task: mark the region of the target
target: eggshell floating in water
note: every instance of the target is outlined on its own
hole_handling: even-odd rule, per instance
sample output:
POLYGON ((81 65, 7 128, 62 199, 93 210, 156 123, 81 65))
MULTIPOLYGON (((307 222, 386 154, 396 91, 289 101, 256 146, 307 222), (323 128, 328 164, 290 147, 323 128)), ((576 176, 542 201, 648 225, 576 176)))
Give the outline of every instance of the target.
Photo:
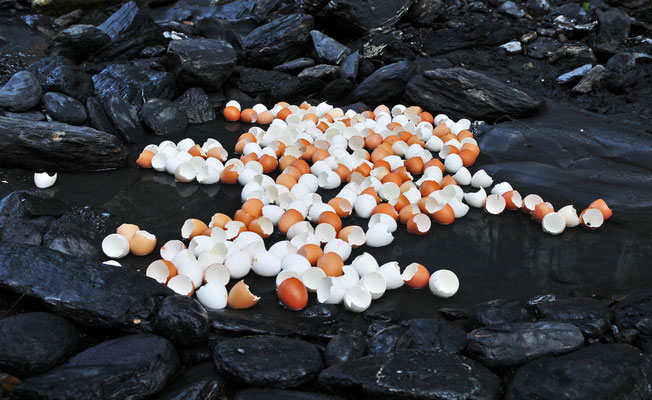
POLYGON ((117 234, 111 234, 105 237, 102 242, 102 249, 105 255, 110 258, 117 259, 125 257, 129 253, 130 249, 130 245, 128 240, 124 236, 117 234))
POLYGON ((331 304, 337 304, 341 303, 345 294, 346 290, 345 286, 341 282, 341 278, 327 277, 322 278, 317 287, 317 299, 320 303, 331 304))
POLYGON ((572 205, 568 205, 558 209, 558 213, 562 215, 565 221, 567 227, 575 227, 580 224, 579 215, 578 217, 577 211, 572 205))
POLYGON ((211 309, 221 309, 225 308, 228 302, 228 294, 225 286, 218 282, 214 281, 203 286, 196 291, 197 300, 206 308, 211 309))
POLYGON ((404 282, 401 276, 400 267, 398 263, 394 261, 383 264, 383 265, 378 268, 378 272, 384 277, 387 284, 387 289, 396 289, 404 285, 404 282))
POLYGON ((136 232, 130 242, 129 241, 131 251, 134 255, 141 256, 147 255, 151 253, 155 248, 156 244, 156 236, 146 231, 141 230, 136 232))
POLYGON ((41 173, 34 173, 34 182, 37 188, 44 189, 53 186, 57 179, 57 172, 50 176, 46 171, 41 173))
POLYGON ((132 239, 136 232, 140 230, 140 229, 137 225, 124 223, 117 228, 116 233, 117 233, 123 236, 128 240, 130 241, 132 239))
POLYGON ((191 279, 186 276, 182 275, 176 275, 167 282, 167 286, 175 292, 182 295, 188 296, 192 296, 194 292, 194 287, 191 279))
POLYGON ((312 267, 307 270, 303 272, 301 276, 301 280, 309 292, 315 292, 321 279, 327 276, 323 269, 316 267, 312 267))
POLYGON ((380 273, 376 272, 372 272, 363 276, 359 281, 359 285, 369 291, 371 295, 372 299, 376 299, 380 298, 384 294, 387 289, 387 284, 384 278, 380 273))
POLYGON ((594 201, 587 207, 590 208, 594 208, 598 209, 602 212, 604 220, 606 221, 607 220, 611 217, 613 213, 606 203, 603 199, 598 199, 594 201))
POLYGON ((429 287, 433 294, 437 296, 447 298, 452 296, 458 291, 459 287, 459 281, 457 276, 450 270, 443 269, 434 272, 431 276, 429 280, 429 287))
POLYGON ((308 300, 308 293, 306 287, 298 278, 291 277, 282 281, 278 287, 277 292, 280 301, 288 308, 292 310, 300 310, 306 307, 308 300))
POLYGON ((260 300, 260 298, 252 294, 249 289, 248 285, 245 284, 244 280, 241 280, 234 285, 231 289, 228 295, 228 303, 229 307, 236 309, 244 309, 252 307, 260 300))

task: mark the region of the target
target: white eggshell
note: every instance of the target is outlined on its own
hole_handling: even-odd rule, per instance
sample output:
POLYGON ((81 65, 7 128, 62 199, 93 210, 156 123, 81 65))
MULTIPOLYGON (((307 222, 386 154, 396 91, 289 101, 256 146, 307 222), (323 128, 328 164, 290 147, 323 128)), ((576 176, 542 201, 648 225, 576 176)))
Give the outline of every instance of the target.
POLYGON ((276 276, 281 270, 281 259, 277 257, 272 253, 268 251, 263 251, 255 254, 253 259, 252 270, 257 274, 261 276, 269 277, 276 276))
POLYGON ((400 266, 397 262, 393 261, 384 264, 378 268, 378 272, 384 277, 387 284, 387 289, 395 289, 403 286, 404 282, 401 276, 400 266))
POLYGON ((377 271, 379 269, 379 265, 376 259, 370 254, 364 251, 364 253, 356 257, 353 261, 351 265, 355 268, 359 276, 363 276, 369 273, 377 271))
POLYGON ((196 291, 197 299, 205 308, 212 309, 221 309, 225 308, 227 304, 228 294, 225 286, 218 282, 214 281, 203 286, 196 291))
POLYGON ((241 250, 234 253, 226 257, 224 265, 228 268, 233 279, 238 279, 243 277, 247 275, 251 269, 252 263, 252 257, 246 252, 241 250))
POLYGON ((443 269, 434 272, 431 276, 429 280, 429 287, 433 294, 437 296, 447 298, 452 296, 458 291, 459 287, 459 280, 457 276, 450 270, 443 269))
POLYGON ((57 173, 50 175, 46 172, 41 173, 34 173, 34 182, 37 188, 44 189, 53 186, 57 179, 57 173))
POLYGON ((129 254, 130 248, 129 241, 123 236, 119 234, 115 233, 116 234, 111 234, 105 237, 102 242, 102 249, 105 255, 110 258, 117 259, 122 258, 129 254))
POLYGON ((356 286, 346 290, 344 297, 344 303, 346 308, 351 311, 360 313, 368 309, 371 304, 372 296, 370 292, 366 289, 360 286, 356 286))

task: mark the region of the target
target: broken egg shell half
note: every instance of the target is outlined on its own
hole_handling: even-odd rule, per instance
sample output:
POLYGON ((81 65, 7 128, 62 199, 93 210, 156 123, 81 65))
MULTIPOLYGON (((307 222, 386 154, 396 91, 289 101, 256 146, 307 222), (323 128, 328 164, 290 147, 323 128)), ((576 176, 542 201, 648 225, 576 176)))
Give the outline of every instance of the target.
POLYGON ((429 279, 429 287, 433 294, 440 297, 447 298, 452 296, 459 290, 459 278, 450 270, 443 269, 434 272, 429 279))
POLYGON ((402 274, 402 277, 406 285, 413 288, 422 288, 428 285, 430 274, 428 270, 422 265, 417 263, 410 263, 405 269, 402 274))
POLYGON ((213 281, 203 286, 196 291, 197 300, 207 309, 222 309, 226 307, 228 302, 228 294, 225 286, 219 282, 213 281))
POLYGON ((178 294, 188 296, 192 296, 194 292, 194 287, 191 279, 184 275, 176 275, 170 279, 167 283, 168 287, 178 294))
POLYGON ((581 225, 586 228, 593 230, 600 228, 604 222, 604 215, 600 209, 594 208, 588 208, 583 210, 579 217, 581 225))
POLYGON ((372 299, 376 299, 380 298, 384 294, 387 289, 387 284, 382 274, 378 272, 372 272, 365 275, 361 278, 358 285, 364 288, 371 294, 372 299))
POLYGON ((359 313, 363 312, 368 309, 371 304, 372 296, 370 292, 366 289, 360 286, 356 286, 346 290, 345 294, 343 299, 345 307, 349 310, 353 312, 359 313))
POLYGON ((162 284, 166 284, 170 279, 178 274, 176 266, 169 261, 165 260, 157 260, 148 265, 146 272, 146 276, 154 279, 162 284))
POLYGON ((127 240, 131 241, 136 232, 140 230, 140 229, 137 225, 133 224, 123 223, 125 224, 122 224, 117 228, 116 233, 121 235, 125 237, 127 240))
POLYGON ((226 266, 222 264, 216 263, 208 266, 204 271, 204 282, 207 284, 213 282, 217 282, 225 286, 229 283, 231 277, 230 272, 226 266))
POLYGON ((260 300, 260 297, 255 296, 250 292, 249 287, 243 280, 239 280, 231 289, 228 295, 228 307, 236 309, 244 309, 252 307, 260 300))
POLYGON ((557 235, 563 232, 566 226, 566 221, 564 217, 560 213, 556 212, 550 212, 544 216, 541 222, 542 226, 544 232, 553 235, 557 235))
POLYGON ((558 209, 558 213, 562 215, 565 221, 567 227, 575 227, 580 224, 579 215, 578 217, 577 210, 572 205, 568 205, 558 209))
POLYGON ((139 230, 134 234, 133 238, 129 241, 131 253, 137 256, 142 256, 150 254, 154 250, 156 246, 156 236, 148 232, 143 230, 139 230))
POLYGON ((110 258, 115 259, 119 259, 125 257, 128 253, 129 255, 130 247, 129 241, 125 237, 121 235, 116 233, 117 234, 111 234, 107 236, 103 239, 101 247, 105 255, 110 258))
POLYGON ((268 251, 262 251, 256 253, 253 259, 253 263, 251 268, 256 274, 260 276, 271 277, 277 276, 281 270, 281 259, 272 253, 268 251))
POLYGON ((54 185, 57 179, 57 172, 50 176, 46 171, 41 173, 34 173, 34 182, 36 187, 40 189, 45 189, 50 187, 54 185))
POLYGON ((383 276, 387 284, 387 289, 393 290, 399 288, 404 285, 404 281, 401 275, 400 267, 398 262, 392 261, 382 265, 378 268, 378 272, 383 276))
POLYGON ((224 264, 230 272, 230 276, 235 279, 241 278, 245 276, 250 272, 252 265, 252 257, 245 251, 241 250, 227 256, 225 260, 224 264))

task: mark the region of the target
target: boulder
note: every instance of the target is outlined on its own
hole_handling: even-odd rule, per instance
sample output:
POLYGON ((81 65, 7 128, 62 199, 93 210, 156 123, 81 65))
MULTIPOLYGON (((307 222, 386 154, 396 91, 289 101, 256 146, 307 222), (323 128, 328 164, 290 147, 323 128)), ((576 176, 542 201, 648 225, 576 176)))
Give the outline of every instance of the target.
POLYGON ((346 46, 340 43, 334 39, 317 30, 314 30, 310 32, 315 50, 319 58, 325 63, 335 65, 339 64, 350 52, 350 49, 346 46))
POLYGON ((464 356, 419 350, 409 350, 404 352, 370 355, 329 367, 320 374, 318 382, 321 388, 349 396, 372 398, 397 399, 474 399, 481 400, 497 399, 500 392, 500 384, 498 378, 484 366, 464 356))
POLYGON ((289 14, 275 19, 251 31, 243 40, 247 65, 256 67, 269 68, 305 54, 314 24, 313 16, 305 14, 289 14))
POLYGON ((51 44, 49 49, 52 55, 59 55, 67 57, 79 63, 83 61, 99 49, 111 42, 111 38, 106 33, 92 25, 77 24, 65 29, 57 34, 51 44))
POLYGON ((158 71, 147 68, 142 68, 132 64, 115 64, 107 67, 98 74, 93 76, 96 96, 104 102, 114 95, 125 99, 138 107, 145 103, 145 99, 156 98, 160 98, 170 100, 176 91, 176 80, 174 74, 168 72, 158 71))
POLYGON ((597 7, 596 12, 599 24, 596 41, 599 44, 605 46, 609 49, 616 49, 617 47, 628 39, 630 32, 632 19, 627 12, 619 8, 615 8, 598 9, 597 7))
POLYGON ((340 68, 339 66, 324 64, 320 64, 305 69, 298 74, 298 78, 311 78, 325 80, 329 81, 335 78, 339 75, 340 68))
POLYGON ((527 311, 524 306, 520 301, 512 299, 496 299, 480 303, 472 307, 469 317, 471 323, 474 328, 512 322, 524 322, 529 320, 529 316, 527 311))
POLYGON ((44 91, 53 92, 58 92, 72 97, 85 104, 88 97, 93 95, 94 91, 94 86, 92 78, 84 71, 72 66, 63 65, 53 69, 47 77, 43 85, 44 91))
POLYGON ((348 334, 342 334, 335 337, 329 341, 324 352, 324 359, 327 366, 330 366, 344 362, 350 361, 363 355, 365 350, 366 344, 364 338, 361 334, 355 332, 348 334))
POLYGON ((323 86, 323 83, 317 79, 306 77, 301 78, 281 72, 264 70, 260 69, 236 66, 228 83, 237 88, 241 91, 263 103, 274 103, 281 100, 290 101, 300 100, 309 98, 314 94, 319 92, 323 86))
POLYGON ((356 51, 345 58, 340 65, 340 77, 352 83, 357 78, 360 59, 360 54, 356 51))
POLYGON ((460 68, 450 68, 446 69, 437 69, 424 71, 421 75, 416 75, 407 83, 406 96, 413 104, 418 104, 426 109, 437 110, 455 118, 464 117, 492 122, 502 117, 521 118, 535 114, 543 107, 543 101, 531 97, 522 91, 501 82, 481 73, 460 68))
POLYGON ((468 345, 467 350, 470 356, 482 362, 489 367, 498 367, 515 366, 545 355, 557 355, 580 349, 584 344, 584 338, 580 330, 574 325, 556 322, 513 322, 476 329, 467 335, 468 345))
POLYGON ((614 317, 614 322, 620 329, 635 328, 638 323, 642 320, 652 318, 652 287, 648 286, 633 291, 613 307, 614 317))
POLYGON ((202 88, 198 88, 189 89, 176 99, 174 103, 177 109, 183 113, 189 123, 204 123, 214 121, 217 117, 215 108, 211 103, 209 97, 202 88))
POLYGON ((0 107, 4 108, 10 111, 20 112, 29 110, 38 105, 41 100, 41 85, 35 76, 31 73, 27 71, 20 71, 12 75, 5 85, 0 88, 0 107))
POLYGON ((139 118, 136 108, 125 99, 116 95, 112 95, 104 101, 104 109, 109 119, 120 135, 127 143, 141 143, 144 139, 144 131, 139 118))
POLYGON ((226 382, 217 372, 214 365, 208 362, 205 362, 192 367, 176 378, 155 398, 158 400, 193 400, 218 399, 222 396, 226 382))
POLYGON ((188 296, 176 295, 166 297, 161 303, 156 318, 156 328, 157 332, 173 341, 174 343, 186 346, 194 346, 199 345, 207 341, 210 328, 210 323, 207 312, 199 302, 188 296))
POLYGON ((135 334, 109 340, 88 349, 74 356, 61 366, 41 375, 26 379, 16 386, 13 393, 16 398, 29 399, 73 399, 77 400, 92 399, 142 399, 161 390, 178 368, 179 362, 174 346, 167 339, 151 334, 135 334))
POLYGON ((115 136, 119 136, 119 134, 109 119, 105 111, 103 106, 100 102, 96 97, 88 97, 86 101, 86 107, 88 115, 88 119, 91 126, 96 129, 110 134, 115 136))
POLYGON ((37 13, 55 15, 59 15, 80 8, 92 8, 100 6, 105 7, 112 4, 120 3, 120 0, 32 0, 31 3, 32 10, 37 13))
POLYGON ((533 399, 549 400, 584 399, 603 399, 607 400, 644 399, 652 397, 652 362, 632 346, 620 344, 596 344, 566 355, 533 361, 525 365, 518 370, 507 388, 505 400, 533 399))
POLYGON ((532 307, 538 319, 570 323, 576 326, 588 337, 598 337, 605 333, 609 327, 612 317, 611 312, 608 307, 596 299, 585 297, 578 297, 576 298, 559 299, 554 301, 538 303, 532 307))
POLYGON ((61 364, 76 351, 79 345, 79 334, 70 322, 54 314, 43 312, 32 312, 10 316, 0 319, 0 370, 19 377, 27 377, 43 373, 61 364))
POLYGON ((74 98, 61 93, 53 92, 48 92, 43 97, 43 103, 45 111, 56 120, 65 123, 77 125, 84 123, 87 118, 87 114, 84 105, 74 98))
POLYGON ((151 18, 140 10, 134 1, 129 1, 97 27, 99 29, 108 35, 112 40, 123 33, 136 32, 142 28, 154 24, 151 18))
POLYGON ((89 260, 103 261, 105 257, 101 249, 101 240, 111 232, 108 228, 110 221, 109 215, 93 210, 88 207, 85 207, 78 210, 73 210, 69 211, 51 223, 43 239, 43 246, 73 256, 89 260))
POLYGON ((272 336, 256 336, 222 340, 215 347, 213 357, 219 373, 227 378, 247 385, 283 388, 293 388, 312 382, 322 369, 322 363, 321 356, 316 346, 304 341, 296 339, 289 339, 272 336))
POLYGON ((68 206, 59 200, 51 198, 44 194, 39 192, 15 191, 4 197, 0 202, 0 241, 11 243, 33 245, 39 246, 42 242, 42 235, 46 233, 50 228, 53 219, 60 217, 68 211, 68 206), (49 222, 45 220, 39 220, 40 224, 34 221, 45 216, 49 222))
POLYGON ((448 353, 454 353, 458 354, 462 352, 466 346, 466 332, 449 324, 442 319, 436 318, 413 318, 402 323, 406 330, 401 335, 397 346, 398 350, 407 349, 436 350, 448 353))
POLYGON ((407 15, 407 19, 414 25, 428 27, 443 16, 447 6, 443 0, 416 0, 410 9, 407 15))
POLYGON ((188 120, 185 114, 180 111, 173 102, 163 99, 151 99, 141 107, 140 112, 141 118, 146 126, 156 135, 175 135, 183 133, 188 124, 188 120))
POLYGON ((382 67, 363 80, 356 88, 353 94, 354 98, 363 101, 368 104, 379 104, 395 97, 402 95, 413 71, 413 65, 409 62, 403 60, 398 62, 382 67))
POLYGON ((45 85, 47 79, 50 75, 54 69, 64 66, 71 67, 76 67, 75 63, 71 59, 67 57, 61 56, 48 56, 40 59, 27 67, 27 70, 33 74, 37 79, 41 85, 45 85))
POLYGON ((346 30, 360 32, 365 32, 382 31, 387 30, 396 24, 408 11, 415 0, 381 0, 375 1, 372 8, 367 0, 332 0, 327 3, 322 12, 330 14, 332 18, 336 18, 341 27, 346 30))
POLYGON ((174 40, 170 41, 167 53, 171 69, 180 81, 190 85, 197 85, 211 87, 215 89, 219 89, 231 73, 237 61, 237 54, 231 45, 225 41, 217 39, 207 39, 199 38, 195 39, 174 40))

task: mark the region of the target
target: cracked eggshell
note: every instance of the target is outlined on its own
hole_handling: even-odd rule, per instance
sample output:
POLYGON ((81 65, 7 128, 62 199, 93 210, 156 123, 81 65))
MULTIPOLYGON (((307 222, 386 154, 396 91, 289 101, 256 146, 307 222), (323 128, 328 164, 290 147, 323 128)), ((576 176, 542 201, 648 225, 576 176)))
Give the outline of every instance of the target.
POLYGON ((486 188, 490 187, 493 183, 493 178, 487 174, 487 173, 483 168, 474 173, 471 180, 471 186, 478 188, 486 188))
POLYGON ((219 282, 214 281, 203 286, 196 292, 197 299, 206 309, 221 309, 225 308, 228 302, 228 294, 225 286, 219 282))
POLYGON ((204 273, 204 269, 198 261, 191 261, 181 264, 178 268, 178 274, 186 276, 190 278, 193 283, 193 287, 196 289, 200 287, 203 283, 204 273))
POLYGON ((247 275, 251 269, 252 265, 252 257, 246 252, 241 250, 231 254, 226 257, 224 264, 228 269, 232 278, 237 279, 241 278, 247 275))
POLYGON ((338 239, 334 239, 327 243, 324 247, 323 251, 326 253, 333 252, 337 254, 341 257, 344 262, 350 257, 352 249, 352 245, 344 240, 338 239))
POLYGON ((372 215, 368 222, 368 226, 370 229, 377 224, 381 223, 386 225, 388 229, 388 232, 392 233, 396 231, 398 226, 396 220, 392 217, 387 214, 383 213, 377 213, 372 215))
POLYGON ((506 199, 499 194, 492 194, 487 197, 485 202, 484 209, 487 213, 494 215, 501 214, 505 210, 506 204, 506 199))
POLYGON ((129 241, 130 249, 133 254, 137 256, 142 256, 150 254, 154 250, 156 246, 156 236, 148 232, 143 230, 139 230, 134 234, 133 238, 129 241))
POLYGON ((57 179, 57 172, 50 176, 47 172, 40 173, 34 173, 34 182, 37 188, 42 189, 48 188, 54 185, 57 179))
POLYGON ((512 186, 507 182, 501 182, 497 184, 491 189, 491 194, 497 194, 502 196, 505 193, 513 190, 512 186))
POLYGON ((392 261, 384 264, 378 268, 378 272, 383 275, 387 284, 387 289, 396 289, 403 286, 404 282, 401 276, 400 266, 399 266, 398 262, 392 261))
POLYGON ((146 276, 156 280, 157 281, 162 284, 166 284, 169 280, 169 279, 178 274, 177 268, 171 262, 164 260, 157 260, 151 263, 150 263, 146 270, 146 276))
POLYGON ((270 253, 274 254, 277 257, 282 260, 290 254, 294 254, 297 252, 298 248, 292 244, 287 240, 283 240, 273 244, 269 249, 270 253))
POLYGON ((255 254, 253 258, 252 265, 252 269, 257 275, 267 277, 272 277, 278 275, 281 270, 281 259, 272 253, 268 251, 260 251, 255 254))
POLYGON ((464 194, 464 201, 470 206, 476 208, 483 208, 487 197, 486 191, 481 186, 477 192, 470 192, 464 194))
POLYGON ((402 277, 406 285, 415 288, 422 288, 428 285, 429 280, 430 276, 429 272, 423 265, 416 263, 412 263, 407 266, 402 274, 402 277))
POLYGON ((366 289, 360 286, 357 286, 346 290, 343 300, 346 308, 350 311, 360 313, 368 309, 371 304, 372 298, 371 293, 366 289))
POLYGON ((558 212, 561 216, 562 215, 565 221, 566 227, 575 227, 580 224, 579 215, 578 217, 577 211, 572 205, 568 205, 559 209, 558 212))
POLYGON ((317 289, 320 282, 322 278, 326 277, 326 274, 323 269, 315 267, 311 267, 305 271, 301 274, 301 280, 309 292, 315 292, 317 289))
POLYGON ((356 286, 358 284, 360 277, 356 268, 351 265, 345 265, 342 267, 343 275, 336 278, 342 285, 346 289, 356 286))
POLYGON ((356 270, 360 276, 364 276, 365 274, 377 271, 379 269, 379 265, 377 261, 374 256, 366 252, 365 252, 355 258, 351 264, 356 270))
POLYGON ((301 274, 297 273, 296 271, 286 270, 285 271, 281 271, 276 277, 275 281, 276 285, 277 288, 284 280, 290 278, 294 278, 301 279, 301 274))
POLYGON ((337 304, 341 303, 345 294, 346 289, 339 280, 340 278, 329 277, 325 277, 320 280, 316 290, 317 295, 317 299, 320 303, 329 304, 337 304))
POLYGON ((362 218, 369 218, 373 210, 377 204, 376 199, 372 195, 364 194, 357 197, 354 204, 354 208, 356 215, 362 218))
POLYGON ((382 247, 388 245, 392 242, 394 238, 390 231, 390 229, 387 224, 380 222, 371 227, 366 233, 366 237, 367 239, 366 244, 371 247, 382 247))
POLYGON ((552 212, 545 215, 542 220, 542 227, 544 232, 553 235, 557 235, 563 232, 566 226, 566 221, 562 215, 556 212, 552 212))
POLYGON ((306 307, 308 302, 308 294, 306 286, 298 278, 291 277, 282 281, 278 287, 277 290, 278 297, 283 305, 292 310, 300 310, 306 307))
POLYGON ((281 265, 283 271, 293 271, 299 274, 301 274, 311 267, 310 261, 304 257, 300 255, 295 253, 296 254, 290 254, 283 258, 281 265))
POLYGON ((236 309, 244 309, 249 308, 255 305, 260 299, 260 297, 254 295, 249 291, 249 286, 245 284, 243 280, 241 280, 234 285, 228 295, 228 303, 229 307, 236 309))
POLYGON ((191 279, 184 275, 176 275, 167 282, 167 286, 176 293, 187 296, 192 296, 194 292, 194 287, 191 279))
POLYGON ((429 287, 433 294, 440 297, 447 298, 452 296, 459 290, 459 278, 450 270, 443 269, 434 272, 430 277, 429 282, 429 287))
POLYGON ((380 298, 384 294, 387 289, 387 284, 382 274, 378 272, 372 272, 363 276, 360 280, 358 285, 369 291, 371 295, 372 299, 376 299, 380 298))
POLYGON ((593 230, 597 229, 601 227, 604 221, 604 215, 600 209, 594 208, 587 208, 581 212, 579 217, 581 225, 586 228, 593 230))
POLYGON ((105 255, 110 258, 115 259, 119 259, 124 257, 129 254, 130 248, 130 244, 128 240, 123 236, 119 234, 115 233, 107 236, 103 239, 101 247, 105 255))
POLYGON ((220 263, 216 263, 208 266, 204 271, 204 282, 207 284, 212 282, 216 282, 221 284, 225 286, 229 283, 231 277, 230 272, 226 266, 220 263))

